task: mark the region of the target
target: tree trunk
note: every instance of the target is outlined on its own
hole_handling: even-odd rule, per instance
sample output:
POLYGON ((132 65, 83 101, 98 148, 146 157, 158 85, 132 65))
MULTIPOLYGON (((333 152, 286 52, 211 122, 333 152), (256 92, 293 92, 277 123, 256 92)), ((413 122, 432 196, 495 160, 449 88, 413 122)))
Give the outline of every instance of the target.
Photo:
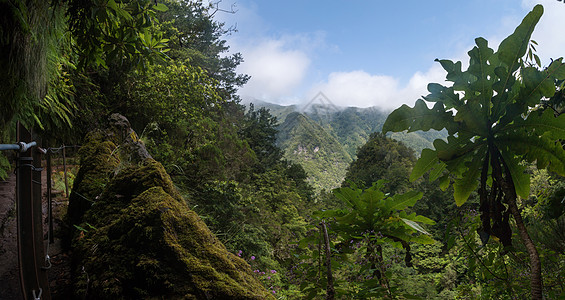
POLYGON ((504 199, 510 212, 514 218, 517 226, 520 237, 528 252, 530 260, 530 273, 531 299, 536 300, 543 300, 543 295, 541 269, 541 263, 538 252, 533 242, 530 237, 522 218, 516 202, 517 197, 514 183, 507 165, 497 150, 491 149, 494 153, 492 157, 494 161, 493 168, 493 174, 497 180, 500 180, 504 195, 504 199), (500 165, 498 162, 498 158, 504 169, 506 176, 502 177, 502 173, 500 169, 500 165))
POLYGON ((329 237, 327 231, 326 225, 324 221, 323 222, 322 220, 321 225, 323 232, 324 239, 326 260, 327 274, 327 288, 326 300, 333 300, 335 297, 335 291, 331 267, 331 253, 330 248, 329 237))
POLYGON ((508 205, 510 212, 514 218, 517 226, 520 237, 528 252, 530 260, 530 271, 531 299, 536 300, 542 300, 543 298, 541 267, 541 263, 538 252, 533 242, 530 237, 522 218, 516 202, 517 197, 514 184, 507 166, 503 161, 503 163, 507 176, 502 182, 502 186, 505 197, 505 201, 508 205))
POLYGON ((525 224, 524 224, 519 210, 516 204, 516 198, 512 199, 508 199, 508 203, 510 211, 514 218, 522 241, 524 244, 528 252, 530 260, 531 284, 531 299, 538 300, 542 300, 543 296, 542 286, 541 263, 538 252, 527 231, 525 224))

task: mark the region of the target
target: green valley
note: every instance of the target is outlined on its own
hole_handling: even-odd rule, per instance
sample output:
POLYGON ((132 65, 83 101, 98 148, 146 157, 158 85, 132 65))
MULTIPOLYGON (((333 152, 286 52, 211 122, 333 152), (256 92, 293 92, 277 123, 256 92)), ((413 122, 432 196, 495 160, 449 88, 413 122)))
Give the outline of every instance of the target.
MULTIPOLYGON (((427 84, 428 94, 392 110, 336 106, 322 92, 305 104, 286 106, 242 99, 246 85, 254 87, 249 75, 239 73, 245 65, 242 53, 230 52, 228 37, 238 31, 217 20, 219 14, 237 14, 237 9, 219 1, 181 0, 0 0, 0 63, 3 86, 0 92, 0 178, 2 182, 0 213, 0 299, 226 299, 401 299, 535 299, 565 299, 565 64, 561 57, 542 67, 531 36, 545 9, 537 4, 508 37, 493 50, 485 38, 477 38, 468 55, 468 62, 437 60, 446 75, 444 82, 427 84), (52 159, 63 164, 62 170, 51 168, 52 159), (75 149, 70 160, 65 148, 75 149), (65 186, 65 193, 49 188, 65 186), (23 127, 33 132, 28 138, 23 127)), ((305 69, 309 59, 274 42, 263 47, 301 60, 305 69)), ((403 101, 406 93, 395 91, 393 81, 378 88, 403 101)), ((359 71, 353 88, 363 90, 367 73, 359 71)), ((245 57, 271 72, 274 68, 257 57, 245 57)), ((287 88, 289 83, 269 81, 273 88, 287 88)), ((279 72, 286 77, 300 77, 293 72, 279 72)), ((277 1, 256 1, 258 7, 277 1)), ((290 65, 283 59, 278 67, 290 65)))
MULTIPOLYGON (((332 106, 327 106, 320 103, 313 103, 307 107, 301 107, 296 105, 284 106, 258 101, 252 103, 258 107, 265 107, 278 121, 277 144, 284 153, 284 157, 290 161, 301 164, 309 175, 308 180, 317 191, 324 190, 328 191, 341 185, 349 165, 356 157, 358 149, 368 141, 371 134, 375 132, 380 132, 388 113, 376 107, 362 108, 351 107, 343 108, 332 106)), ((410 132, 410 133, 403 132, 388 134, 391 138, 403 142, 418 153, 425 148, 433 148, 432 142, 436 139, 444 139, 446 135, 445 131, 410 132)))

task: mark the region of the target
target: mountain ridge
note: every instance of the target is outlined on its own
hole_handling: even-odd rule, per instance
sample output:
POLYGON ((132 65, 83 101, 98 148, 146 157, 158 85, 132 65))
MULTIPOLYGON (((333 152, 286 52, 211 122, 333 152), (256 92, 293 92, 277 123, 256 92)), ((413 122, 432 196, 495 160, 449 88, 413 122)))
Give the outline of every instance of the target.
MULTIPOLYGON (((277 118, 278 124, 277 144, 283 152, 285 159, 301 164, 309 176, 309 181, 317 191, 330 190, 340 186, 349 165, 356 157, 358 148, 365 144, 373 132, 380 131, 389 113, 377 107, 360 108, 356 107, 340 107, 333 105, 326 105, 312 101, 305 106, 293 105, 286 106, 260 101, 251 101, 255 107, 268 109, 271 114, 277 118)), ((419 154, 423 148, 433 148, 433 140, 446 138, 445 132, 431 131, 427 132, 394 133, 387 136, 404 143, 419 154)))

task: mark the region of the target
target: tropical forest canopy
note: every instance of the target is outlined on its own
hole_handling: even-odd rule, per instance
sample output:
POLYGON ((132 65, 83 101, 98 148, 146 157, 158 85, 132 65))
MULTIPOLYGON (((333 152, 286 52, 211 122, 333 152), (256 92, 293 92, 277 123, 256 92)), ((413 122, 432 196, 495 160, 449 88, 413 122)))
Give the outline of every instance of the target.
MULTIPOLYGON (((229 52, 224 35, 238 33, 213 19, 215 13, 226 13, 204 0, 95 0, 31 1, 0 1, 0 61, 2 81, 0 126, 2 143, 14 143, 14 122, 19 121, 38 132, 48 144, 81 144, 87 134, 105 127, 107 118, 116 112, 126 117, 151 156, 161 165, 179 191, 169 193, 187 204, 231 253, 245 260, 268 294, 280 299, 486 299, 557 298, 565 296, 565 180, 563 93, 565 65, 559 57, 547 66, 539 65, 531 35, 544 10, 537 5, 495 51, 484 38, 476 38, 476 46, 469 51, 469 67, 464 71, 461 62, 438 60, 447 73, 448 85, 429 83, 429 95, 417 101, 414 107, 402 106, 387 116, 382 111, 348 108, 327 118, 312 113, 266 105, 242 105, 236 91, 250 78, 235 71, 245 57, 229 52)), ((133 289, 123 298, 167 296, 154 290, 133 289)), ((0 157, 0 176, 5 177, 12 166, 10 155, 0 157)), ((118 162, 105 171, 118 179, 128 178, 118 162)), ((100 297, 104 297, 104 280, 92 283, 100 297)), ((72 228, 89 228, 79 219, 67 225, 72 228)), ((124 240, 107 238, 118 247, 124 240)), ((85 292, 79 280, 77 293, 85 292)))

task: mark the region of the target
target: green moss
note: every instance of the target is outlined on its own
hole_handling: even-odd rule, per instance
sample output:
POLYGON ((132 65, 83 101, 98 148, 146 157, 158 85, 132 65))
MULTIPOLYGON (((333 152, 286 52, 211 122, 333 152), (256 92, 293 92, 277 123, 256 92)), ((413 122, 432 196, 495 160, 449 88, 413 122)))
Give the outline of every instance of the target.
MULTIPOLYGON (((90 230, 77 236, 74 241, 74 253, 75 289, 77 297, 92 299, 254 299, 264 299, 272 297, 253 274, 248 264, 243 260, 227 251, 224 245, 215 237, 196 213, 190 210, 176 189, 162 165, 149 157, 138 164, 125 166, 109 180, 111 172, 94 172, 93 162, 83 161, 90 172, 84 171, 85 176, 91 174, 94 178, 83 178, 75 188, 80 188, 81 184, 102 180, 99 176, 104 175, 107 180, 96 200, 84 215, 84 221, 91 225, 90 230)), ((109 150, 107 142, 92 137, 91 142, 96 145, 87 145, 83 152, 86 157, 102 158, 98 147, 109 150)), ((111 153, 106 158, 113 157, 111 153)))
POLYGON ((11 166, 11 165, 8 160, 4 155, 3 153, 0 153, 0 180, 4 180, 8 177, 8 173, 6 173, 10 170, 11 166))
POLYGON ((118 158, 113 154, 117 146, 112 142, 108 141, 104 141, 104 134, 100 132, 94 132, 87 135, 85 139, 86 144, 80 149, 79 154, 81 158, 80 168, 74 182, 74 186, 70 196, 67 217, 70 226, 80 224, 83 220, 84 213, 86 212, 104 190, 106 185, 110 179, 110 175, 115 170, 119 163, 118 158))

